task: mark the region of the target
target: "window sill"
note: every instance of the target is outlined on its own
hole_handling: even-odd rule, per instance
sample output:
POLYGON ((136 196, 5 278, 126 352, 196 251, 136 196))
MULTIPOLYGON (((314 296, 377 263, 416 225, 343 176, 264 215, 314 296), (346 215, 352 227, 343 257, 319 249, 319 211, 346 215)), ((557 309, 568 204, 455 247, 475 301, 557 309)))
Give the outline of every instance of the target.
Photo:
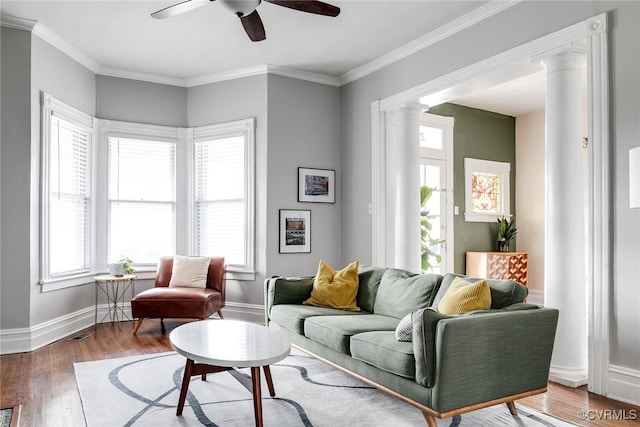
POLYGON ((80 275, 62 278, 58 279, 42 280, 38 283, 41 285, 41 292, 43 293, 73 287, 79 286, 91 283, 94 283, 94 277, 98 274, 92 273, 88 273, 80 275))
MULTIPOLYGON (((58 290, 94 283, 95 276, 108 273, 93 272, 76 276, 47 280, 42 280, 38 283, 41 285, 41 292, 45 293, 58 290)), ((229 280, 240 281, 254 281, 256 276, 255 271, 227 270, 225 278, 229 280)), ((153 280, 156 276, 156 269, 142 269, 133 273, 136 277, 136 280, 153 280)))

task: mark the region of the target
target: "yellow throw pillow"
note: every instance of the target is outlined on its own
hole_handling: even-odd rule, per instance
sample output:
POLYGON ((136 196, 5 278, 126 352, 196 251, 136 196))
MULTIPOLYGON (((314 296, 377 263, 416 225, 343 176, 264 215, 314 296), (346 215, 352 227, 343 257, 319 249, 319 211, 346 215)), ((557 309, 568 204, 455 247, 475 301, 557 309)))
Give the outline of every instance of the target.
POLYGON ((358 269, 359 265, 358 261, 353 262, 343 269, 335 272, 328 264, 321 260, 315 277, 311 295, 312 296, 303 303, 307 305, 320 306, 352 311, 361 311, 355 302, 359 284, 358 277, 358 269))
POLYGON ((457 314, 477 310, 488 310, 491 306, 491 295, 489 286, 486 280, 482 280, 472 283, 465 280, 457 276, 446 291, 438 305, 438 312, 445 314, 457 314))

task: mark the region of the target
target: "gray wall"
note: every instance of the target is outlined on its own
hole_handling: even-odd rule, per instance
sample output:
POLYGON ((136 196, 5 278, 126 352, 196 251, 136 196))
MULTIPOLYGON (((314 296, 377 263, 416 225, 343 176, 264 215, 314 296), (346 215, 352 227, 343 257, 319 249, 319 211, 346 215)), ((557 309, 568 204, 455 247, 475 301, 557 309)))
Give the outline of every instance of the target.
POLYGON ((269 74, 269 92, 268 103, 269 121, 268 180, 269 184, 267 242, 267 275, 313 275, 317 270, 319 260, 323 259, 336 270, 345 266, 340 264, 341 201, 340 126, 340 107, 339 88, 269 74), (296 209, 311 210, 311 254, 279 254, 279 209, 296 209), (298 202, 297 167, 332 169, 336 171, 336 204, 298 202))
POLYGON ((640 59, 639 42, 640 3, 636 2, 599 2, 521 2, 494 16, 378 71, 342 87, 342 156, 343 160, 342 187, 343 196, 342 215, 342 263, 352 259, 364 260, 371 257, 371 218, 366 208, 371 199, 371 145, 370 114, 371 102, 395 94, 576 23, 603 12, 611 12, 611 80, 612 130, 613 249, 614 281, 611 291, 612 305, 610 359, 613 364, 640 370, 640 341, 637 334, 640 323, 640 289, 637 278, 637 264, 640 257, 640 213, 629 210, 628 187, 628 150, 640 142, 639 102, 640 98, 639 63, 640 59))
POLYGON ((263 295, 262 284, 265 278, 266 265, 267 235, 266 208, 269 194, 267 176, 268 119, 267 110, 267 75, 259 75, 188 88, 188 126, 199 126, 219 123, 255 117, 256 169, 256 267, 258 271, 255 281, 227 281, 227 301, 245 304, 262 305, 263 295))
MULTIPOLYGON (((96 96, 95 91, 95 74, 38 37, 32 37, 31 92, 31 159, 24 167, 31 170, 30 189, 30 257, 31 261, 30 270, 31 274, 28 283, 31 295, 30 307, 21 308, 31 313, 30 327, 94 305, 94 290, 93 285, 80 286, 47 293, 40 292, 39 277, 39 252, 40 248, 39 233, 39 160, 41 133, 40 118, 41 114, 40 93, 46 92, 59 99, 90 115, 95 115, 96 96)), ((29 192, 20 196, 29 198, 29 192)))
POLYGON ((158 125, 178 127, 187 127, 187 92, 186 88, 168 85, 121 78, 97 75, 96 80, 97 105, 96 112, 98 118, 111 120, 158 125))
MULTIPOLYGON (((465 184, 464 158, 471 158, 511 163, 510 180, 510 211, 515 220, 515 179, 516 175, 515 152, 515 118, 499 114, 452 104, 443 104, 429 109, 429 113, 439 115, 454 117, 454 205, 460 206, 460 214, 454 217, 454 271, 463 274, 466 270, 466 251, 497 251, 496 235, 498 227, 497 221, 491 222, 466 222, 464 217, 465 197, 465 184)), ((515 250, 515 241, 511 245, 511 250, 515 250)))
POLYGON ((30 290, 29 275, 30 263, 29 196, 30 174, 30 140, 31 136, 30 109, 31 32, 1 27, 1 90, 2 94, 0 159, 1 163, 1 213, 0 217, 2 234, 1 246, 0 307, 0 328, 5 329, 29 327, 29 294, 30 290))

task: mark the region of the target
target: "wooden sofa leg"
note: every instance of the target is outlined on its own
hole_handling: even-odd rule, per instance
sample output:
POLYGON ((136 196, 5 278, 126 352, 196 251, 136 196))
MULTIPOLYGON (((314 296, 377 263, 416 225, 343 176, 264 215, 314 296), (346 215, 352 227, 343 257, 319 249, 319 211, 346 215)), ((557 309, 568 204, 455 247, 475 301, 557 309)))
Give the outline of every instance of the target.
POLYGON ((422 412, 428 427, 437 427, 437 423, 434 416, 423 411, 424 412, 422 412))
POLYGON ((224 319, 223 313, 222 313, 221 309, 217 311, 218 316, 219 314, 220 319, 224 319))
POLYGON ((163 318, 160 318, 161 332, 163 334, 164 334, 166 330, 165 331, 165 326, 163 320, 163 318))
POLYGON ((140 327, 143 320, 143 318, 138 318, 136 322, 133 329, 132 334, 135 335, 140 327))
POLYGON ((512 416, 518 416, 514 401, 507 401, 506 404, 512 416))

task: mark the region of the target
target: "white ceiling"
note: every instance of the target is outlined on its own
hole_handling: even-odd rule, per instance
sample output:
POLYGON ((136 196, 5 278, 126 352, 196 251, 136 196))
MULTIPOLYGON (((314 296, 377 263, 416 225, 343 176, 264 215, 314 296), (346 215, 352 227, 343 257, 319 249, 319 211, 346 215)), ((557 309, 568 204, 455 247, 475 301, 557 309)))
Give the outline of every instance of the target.
MULTIPOLYGON (((2 0, 0 4, 1 15, 38 21, 34 31, 63 49, 100 74, 127 76, 155 81, 175 82, 187 85, 206 76, 232 74, 267 64, 327 76, 340 83, 349 75, 396 51, 407 48, 408 44, 462 20, 465 14, 477 13, 489 5, 487 1, 437 1, 433 0, 393 1, 371 0, 326 1, 341 8, 340 16, 333 18, 304 13, 264 2, 257 9, 265 25, 267 40, 255 43, 248 39, 239 20, 215 2, 175 17, 157 21, 149 14, 181 0, 157 1, 20 1, 2 0)), ((460 98, 453 102, 515 116, 544 107, 543 79, 524 78, 460 98)))

